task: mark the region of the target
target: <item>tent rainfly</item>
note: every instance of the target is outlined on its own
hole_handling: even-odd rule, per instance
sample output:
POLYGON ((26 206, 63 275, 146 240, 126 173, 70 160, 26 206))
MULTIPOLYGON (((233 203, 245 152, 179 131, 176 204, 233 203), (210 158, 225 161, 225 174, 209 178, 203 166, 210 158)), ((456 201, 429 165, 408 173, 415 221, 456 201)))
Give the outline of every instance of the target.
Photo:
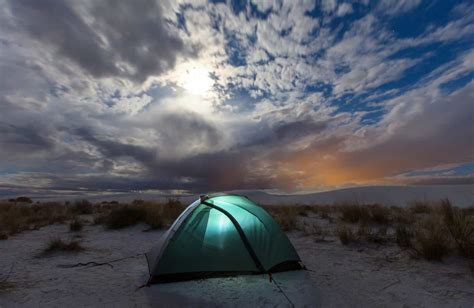
POLYGON ((282 271, 304 269, 300 259, 290 241, 272 217, 262 208, 244 196, 232 195, 211 195, 204 196, 187 207, 149 253, 146 254, 150 275, 149 283, 194 279, 229 275, 270 273, 282 271))

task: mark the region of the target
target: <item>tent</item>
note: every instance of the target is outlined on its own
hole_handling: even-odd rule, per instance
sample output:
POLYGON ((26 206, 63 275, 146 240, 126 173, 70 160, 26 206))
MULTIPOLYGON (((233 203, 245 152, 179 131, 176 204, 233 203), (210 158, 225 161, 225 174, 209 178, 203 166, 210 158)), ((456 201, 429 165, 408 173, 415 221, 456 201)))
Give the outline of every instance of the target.
POLYGON ((261 207, 244 196, 232 195, 211 195, 204 196, 187 207, 149 253, 146 254, 150 275, 149 283, 192 279, 241 274, 248 274, 269 273, 290 270, 295 270, 304 268, 299 257, 291 243, 274 219, 261 207))

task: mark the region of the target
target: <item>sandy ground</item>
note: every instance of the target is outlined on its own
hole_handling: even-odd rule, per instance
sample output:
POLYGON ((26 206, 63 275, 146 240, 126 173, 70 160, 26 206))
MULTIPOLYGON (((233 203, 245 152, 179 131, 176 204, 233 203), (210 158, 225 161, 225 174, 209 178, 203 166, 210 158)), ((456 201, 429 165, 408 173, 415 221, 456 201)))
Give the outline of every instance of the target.
POLYGON ((333 237, 326 237, 324 243, 311 236, 307 236, 300 232, 291 232, 289 236, 303 261, 310 270, 275 274, 275 279, 280 288, 269 282, 267 275, 244 276, 155 285, 138 289, 147 279, 148 270, 144 256, 139 254, 149 250, 162 231, 141 232, 148 227, 141 225, 115 231, 104 230, 102 226, 86 225, 83 231, 76 234, 69 232, 66 225, 53 225, 41 229, 20 234, 0 242, 0 280, 11 271, 9 281, 15 284, 14 289, 0 290, 0 307, 86 307, 131 307, 154 306, 163 307, 188 306, 206 307, 213 306, 238 307, 259 306, 280 307, 297 306, 350 307, 474 307, 474 276, 466 259, 452 257, 441 263, 412 259, 395 246, 359 245, 343 246, 333 237), (73 238, 78 235, 87 251, 76 254, 61 253, 45 257, 36 257, 51 237, 73 238), (81 262, 106 262, 126 258, 112 263, 113 267, 105 266, 67 268, 67 266, 81 262))

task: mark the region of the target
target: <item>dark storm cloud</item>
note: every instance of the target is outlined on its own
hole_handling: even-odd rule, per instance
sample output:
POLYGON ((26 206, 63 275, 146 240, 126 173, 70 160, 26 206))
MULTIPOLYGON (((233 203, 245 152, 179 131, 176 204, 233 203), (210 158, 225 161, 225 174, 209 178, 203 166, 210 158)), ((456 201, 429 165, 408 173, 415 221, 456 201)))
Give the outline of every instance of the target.
POLYGON ((184 112, 177 113, 171 113, 163 115, 157 119, 159 121, 157 131, 158 129, 165 145, 172 146, 178 143, 185 144, 189 143, 200 144, 203 146, 212 146, 218 144, 222 136, 218 129, 204 119, 201 115, 191 112, 184 112))
POLYGON ((85 17, 78 13, 78 8, 74 7, 78 2, 70 1, 48 0, 41 1, 31 0, 22 0, 18 1, 9 1, 11 10, 19 26, 25 30, 33 39, 37 40, 54 49, 57 54, 71 60, 95 77, 118 76, 141 82, 151 75, 158 75, 173 67, 178 55, 186 53, 184 44, 180 38, 172 32, 163 16, 162 9, 157 1, 148 0, 128 1, 103 1, 93 2, 92 7, 82 9, 87 9, 92 18, 89 22, 85 22, 85 17))
POLYGON ((29 125, 23 126, 18 126, 0 122, 0 135, 3 137, 0 139, 0 143, 5 147, 9 147, 6 145, 10 145, 14 144, 20 146, 25 146, 30 148, 30 150, 37 149, 48 149, 52 147, 52 142, 47 138, 41 135, 35 127, 29 125))
POLYGON ((85 141, 92 144, 97 147, 100 152, 105 156, 103 157, 111 158, 130 157, 139 162, 145 165, 150 166, 154 166, 156 159, 154 154, 151 149, 140 146, 129 144, 122 143, 114 140, 107 140, 96 137, 94 132, 89 129, 85 128, 79 128, 74 133, 85 141))
POLYGON ((281 124, 275 128, 275 135, 278 140, 284 140, 295 139, 317 134, 323 131, 327 127, 327 123, 321 122, 316 122, 311 119, 308 119, 289 123, 285 123, 281 124))

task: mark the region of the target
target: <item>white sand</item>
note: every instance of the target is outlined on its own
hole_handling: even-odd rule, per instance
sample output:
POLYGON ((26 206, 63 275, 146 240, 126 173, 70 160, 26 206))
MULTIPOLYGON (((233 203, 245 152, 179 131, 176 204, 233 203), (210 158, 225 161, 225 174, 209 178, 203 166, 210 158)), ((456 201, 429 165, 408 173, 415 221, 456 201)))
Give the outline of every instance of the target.
MULTIPOLYGON (((133 257, 112 263, 114 267, 105 266, 66 268, 60 266, 90 261, 105 262, 146 252, 163 231, 141 232, 148 227, 140 225, 117 231, 109 231, 100 226, 88 225, 80 232, 82 243, 88 250, 75 254, 63 253, 41 258, 35 257, 51 237, 58 236, 69 238, 74 236, 65 225, 53 225, 34 231, 25 232, 0 242, 0 279, 9 272, 13 264, 13 270, 9 280, 16 285, 15 289, 0 291, 0 307, 69 307, 85 306, 116 307, 151 306, 165 307, 184 306, 286 307, 290 305, 285 297, 274 284, 269 283, 267 275, 245 276, 155 285, 136 290, 147 280, 148 270, 144 256, 133 257)), ((356 307, 378 306, 393 307, 409 306, 424 307, 474 307, 474 278, 465 259, 453 257, 442 263, 411 259, 394 245, 382 246, 358 245, 345 247, 333 238, 327 237, 334 242, 315 242, 315 238, 295 232, 289 235, 304 262, 311 271, 288 272, 273 275, 295 306, 356 307)))

